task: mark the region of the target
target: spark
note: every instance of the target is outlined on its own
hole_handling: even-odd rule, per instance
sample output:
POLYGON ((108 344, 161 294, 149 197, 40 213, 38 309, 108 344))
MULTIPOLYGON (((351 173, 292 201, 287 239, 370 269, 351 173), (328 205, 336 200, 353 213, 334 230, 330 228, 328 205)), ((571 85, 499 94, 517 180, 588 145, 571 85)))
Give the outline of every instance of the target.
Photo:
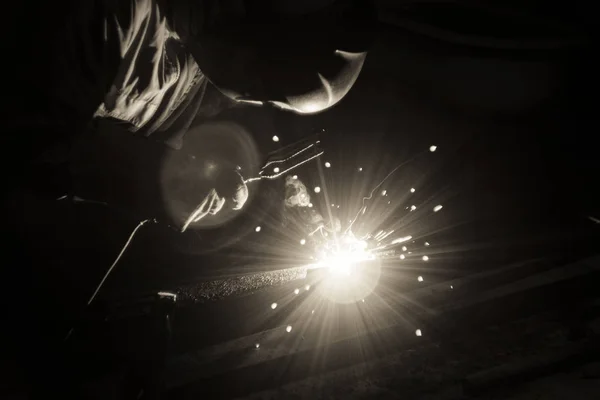
POLYGON ((358 169, 359 172, 362 172, 363 170, 362 166, 361 168, 360 166, 358 169))
POLYGON ((290 325, 289 324, 286 328, 286 330, 288 333, 292 331, 292 326, 290 325))
POLYGON ((405 255, 403 254, 401 254, 400 257, 400 259, 404 260, 405 259, 405 255))
POLYGON ((386 196, 387 192, 387 190, 383 189, 385 190, 382 190, 381 194, 382 196, 386 196))
POLYGON ((297 175, 293 175, 292 179, 293 178, 295 180, 299 179, 298 178, 298 176, 297 175))
POLYGON ((335 207, 335 204, 332 203, 331 206, 334 207, 335 207))
POLYGON ((308 205, 309 208, 312 208, 313 206, 312 202, 311 204, 310 202, 308 205))
POLYGON ((261 226, 258 226, 255 228, 255 232, 260 232, 261 230, 261 226))
POLYGON ((362 299, 363 304, 365 301, 365 299, 362 299))
POLYGON ((306 292, 307 291, 310 290, 310 285, 307 284, 305 287, 306 292))
POLYGON ((328 162, 325 162, 325 166, 326 168, 330 168, 331 166, 332 165, 328 162))
MULTIPOLYGON (((395 239, 392 242, 392 244, 397 244, 408 241, 412 239, 412 236, 408 235, 410 236, 407 236, 395 239)), ((405 248, 404 246, 403 248, 405 248)))
POLYGON ((431 152, 435 152, 437 150, 437 146, 433 145, 432 146, 431 145, 429 149, 430 151, 431 152))
POLYGON ((407 251, 407 247, 405 246, 403 246, 402 249, 402 251, 407 251))
POLYGON ((315 312, 315 310, 312 310, 311 314, 314 314, 315 312))
POLYGON ((338 210, 340 207, 340 205, 337 205, 338 210))
POLYGON ((412 211, 416 210, 417 207, 415 205, 411 205, 410 210, 411 208, 411 212, 412 211))
POLYGON ((314 192, 316 193, 320 193, 321 192, 321 188, 318 186, 314 188, 314 192))
POLYGON ((442 205, 438 205, 434 207, 433 211, 436 212, 440 211, 443 207, 442 205))
POLYGON ((428 261, 429 259, 429 257, 425 255, 422 257, 423 262, 424 261, 428 261))
POLYGON ((419 329, 417 329, 415 333, 417 337, 418 336, 421 337, 422 335, 422 331, 419 329))
POLYGON ((422 276, 418 276, 418 280, 419 282, 423 282, 424 280, 422 276))
POLYGON ((255 347, 257 350, 260 346, 260 344, 258 343, 257 344, 256 342, 255 347))
POLYGON ((453 289, 453 285, 450 285, 450 289, 453 289))
POLYGON ((274 173, 279 173, 280 170, 279 167, 276 167, 273 169, 274 173))
POLYGON ((424 245, 426 246, 430 246, 430 243, 429 242, 425 242, 424 245))
POLYGON ((276 309, 278 305, 276 302, 275 302, 271 304, 271 308, 274 309, 276 309))
POLYGON ((297 287, 294 291, 294 294, 298 295, 300 291, 297 287))
POLYGON ((305 239, 301 239, 300 243, 301 245, 305 245, 306 244, 306 240, 305 239))
POLYGON ((411 188, 410 191, 411 193, 415 193, 416 189, 415 191, 415 188, 411 188))
POLYGON ((272 137, 273 142, 279 142, 279 137, 275 135, 272 137))

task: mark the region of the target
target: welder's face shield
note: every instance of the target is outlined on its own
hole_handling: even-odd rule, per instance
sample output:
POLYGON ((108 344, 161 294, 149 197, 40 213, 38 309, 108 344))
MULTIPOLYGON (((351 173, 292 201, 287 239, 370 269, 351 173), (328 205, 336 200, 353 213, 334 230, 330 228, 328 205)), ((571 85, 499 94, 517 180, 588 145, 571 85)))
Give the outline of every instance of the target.
MULTIPOLYGON (((363 67, 367 53, 367 45, 349 43, 339 31, 328 25, 327 16, 280 21, 239 23, 210 32, 199 38, 191 46, 196 59, 208 79, 220 89, 222 93, 237 101, 261 105, 269 105, 303 114, 317 113, 335 105, 347 94, 356 81, 363 67)), ((351 33, 359 38, 361 33, 351 33)), ((364 37, 370 34, 365 32, 364 37)))

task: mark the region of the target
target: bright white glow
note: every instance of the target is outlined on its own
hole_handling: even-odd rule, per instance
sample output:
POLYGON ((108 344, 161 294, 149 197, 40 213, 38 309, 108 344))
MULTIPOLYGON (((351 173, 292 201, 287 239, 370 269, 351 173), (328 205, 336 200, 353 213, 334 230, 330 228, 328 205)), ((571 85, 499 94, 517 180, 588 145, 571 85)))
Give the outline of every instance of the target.
POLYGON ((443 207, 442 205, 438 205, 434 207, 433 211, 436 212, 440 211, 443 207))
POLYGON ((453 289, 453 285, 450 285, 450 289, 453 289))
POLYGON ((389 200, 387 204, 391 204, 391 200, 390 202, 389 200))
POLYGON ((403 254, 401 254, 400 257, 400 259, 404 260, 405 259, 405 255, 403 254))
POLYGON ((280 171, 281 170, 277 167, 276 167, 273 169, 274 173, 279 173, 280 171))
POLYGON ((409 255, 413 253, 409 251, 408 253, 409 255))
POLYGON ((293 178, 294 179, 298 179, 298 176, 297 175, 293 175, 292 179, 293 178))
POLYGON ((402 249, 402 251, 407 251, 407 247, 405 246, 403 246, 402 249))
POLYGON ((275 136, 272 137, 273 142, 279 142, 279 137, 275 135, 275 136))
POLYGON ((259 226, 258 225, 255 229, 255 232, 260 232, 261 231, 261 227, 259 226))
POLYGON ((294 291, 294 294, 298 295, 300 291, 297 287, 294 291))
POLYGON ((422 337, 422 333, 420 329, 417 329, 415 333, 417 334, 415 335, 420 337, 421 335, 422 337))
POLYGON ((423 278, 424 277, 420 276, 416 279, 420 282, 423 282, 423 278))
POLYGON ((392 244, 397 244, 408 241, 412 239, 412 236, 408 235, 410 236, 407 236, 395 239, 392 242, 392 244))
POLYGON ((301 245, 305 245, 306 244, 306 240, 305 239, 301 239, 300 243, 301 245))
POLYGON ((411 211, 417 210, 415 209, 418 208, 414 205, 411 205, 411 209, 410 207, 411 211))
POLYGON ((258 343, 256 343, 255 346, 256 349, 260 348, 260 344, 258 343))
POLYGON ((334 207, 335 207, 335 204, 332 203, 331 206, 334 207))
POLYGON ((325 166, 326 168, 330 168, 331 166, 332 165, 328 162, 325 162, 325 166))
POLYGON ((309 208, 312 208, 313 206, 312 202, 311 204, 310 202, 308 205, 309 208))
POLYGON ((383 189, 385 190, 382 190, 381 194, 382 196, 386 196, 387 192, 387 190, 383 189))
POLYGON ((363 304, 365 301, 365 299, 362 299, 363 304))
POLYGON ((319 193, 321 192, 321 188, 318 186, 314 188, 315 193, 319 193))
POLYGON ((425 242, 424 245, 426 246, 430 246, 430 243, 429 242, 425 242))
POLYGON ((310 290, 310 285, 307 284, 305 287, 306 292, 307 291, 310 290))
POLYGON ((271 304, 271 308, 273 309, 277 309, 275 308, 279 305, 278 304, 274 302, 274 303, 271 304))
POLYGON ((286 328, 286 330, 288 333, 292 331, 292 326, 290 325, 289 324, 286 328))
POLYGON ((428 261, 429 259, 429 257, 425 255, 422 257, 423 261, 428 261))
POLYGON ((338 210, 340 207, 340 205, 337 205, 338 210))
POLYGON ((362 172, 363 170, 362 166, 361 168, 360 166, 358 169, 359 172, 362 172))
POLYGON ((416 189, 415 191, 415 188, 411 188, 410 191, 411 193, 415 193, 416 189))
POLYGON ((431 152, 435 152, 437 148, 437 146, 433 145, 432 146, 431 145, 429 149, 430 151, 431 152))

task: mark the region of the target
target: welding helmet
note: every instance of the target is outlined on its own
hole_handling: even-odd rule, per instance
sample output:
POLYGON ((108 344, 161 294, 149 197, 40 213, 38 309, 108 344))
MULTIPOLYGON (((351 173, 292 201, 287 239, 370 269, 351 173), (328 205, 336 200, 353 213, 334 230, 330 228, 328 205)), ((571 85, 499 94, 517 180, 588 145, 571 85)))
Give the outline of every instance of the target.
POLYGON ((302 114, 318 113, 334 105, 347 94, 356 81, 363 67, 373 36, 376 18, 373 7, 367 1, 332 0, 278 1, 247 1, 244 18, 230 23, 216 23, 190 44, 195 57, 206 76, 222 93, 239 102, 272 106, 302 114))

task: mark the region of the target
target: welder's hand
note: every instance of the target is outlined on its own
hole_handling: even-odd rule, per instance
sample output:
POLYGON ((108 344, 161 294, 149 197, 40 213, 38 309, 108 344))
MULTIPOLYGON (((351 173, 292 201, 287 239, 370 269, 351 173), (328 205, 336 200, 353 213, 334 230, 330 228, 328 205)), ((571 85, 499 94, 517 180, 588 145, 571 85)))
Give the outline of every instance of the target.
POLYGON ((196 223, 205 218, 215 215, 224 209, 236 210, 240 210, 248 199, 248 189, 241 175, 236 171, 227 171, 220 173, 215 185, 190 214, 182 227, 182 232, 188 229, 191 224, 196 223))

